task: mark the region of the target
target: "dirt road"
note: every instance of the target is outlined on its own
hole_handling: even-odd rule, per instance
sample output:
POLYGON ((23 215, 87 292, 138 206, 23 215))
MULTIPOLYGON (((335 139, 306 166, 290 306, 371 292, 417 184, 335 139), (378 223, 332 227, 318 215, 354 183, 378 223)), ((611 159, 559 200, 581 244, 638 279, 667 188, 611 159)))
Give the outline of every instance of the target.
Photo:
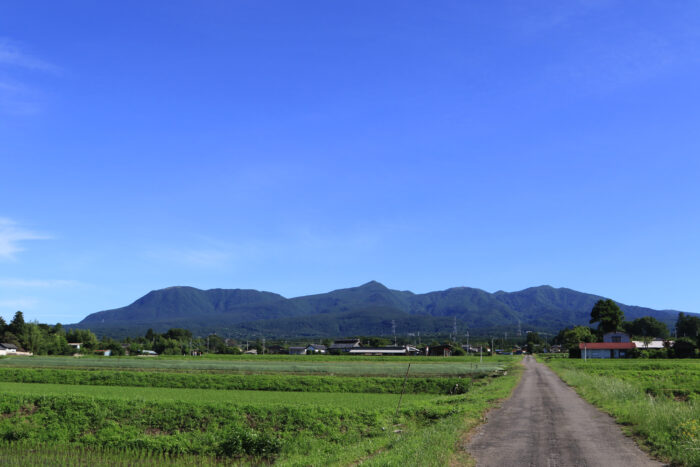
POLYGON ((507 400, 501 408, 490 413, 487 421, 471 439, 466 448, 477 461, 477 467, 536 466, 603 466, 607 467, 628 466, 659 466, 664 465, 650 459, 632 440, 624 436, 612 417, 601 412, 582 399, 546 366, 535 362, 534 358, 527 356, 524 360, 525 372, 511 399, 507 400))

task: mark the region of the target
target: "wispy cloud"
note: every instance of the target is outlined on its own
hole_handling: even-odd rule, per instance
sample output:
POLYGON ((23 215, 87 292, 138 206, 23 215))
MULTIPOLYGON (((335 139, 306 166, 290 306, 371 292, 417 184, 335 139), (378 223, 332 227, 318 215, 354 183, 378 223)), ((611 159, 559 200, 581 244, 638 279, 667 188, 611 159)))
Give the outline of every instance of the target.
POLYGON ((25 241, 34 240, 41 240, 51 238, 46 235, 29 230, 20 226, 11 219, 4 218, 0 218, 0 260, 14 260, 17 254, 25 249, 20 245, 25 241))
POLYGON ((25 52, 19 44, 6 38, 0 38, 0 64, 10 67, 17 67, 31 70, 54 73, 60 72, 60 68, 44 60, 40 59, 25 52))
POLYGON ((26 52, 24 47, 18 43, 6 38, 0 38, 0 112, 15 115, 29 115, 39 113, 42 107, 41 102, 41 91, 37 86, 28 84, 30 77, 37 74, 51 74, 56 75, 61 73, 61 69, 55 65, 26 52))

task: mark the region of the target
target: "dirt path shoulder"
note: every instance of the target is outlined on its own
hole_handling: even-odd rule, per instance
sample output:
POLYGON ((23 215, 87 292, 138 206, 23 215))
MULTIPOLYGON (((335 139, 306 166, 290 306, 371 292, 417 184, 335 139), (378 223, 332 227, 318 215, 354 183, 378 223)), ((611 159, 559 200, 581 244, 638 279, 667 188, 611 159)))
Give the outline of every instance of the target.
POLYGON ((664 465, 651 459, 630 439, 624 436, 612 417, 601 412, 581 398, 547 367, 528 355, 523 362, 526 368, 520 383, 509 400, 500 408, 489 413, 486 424, 481 426, 465 447, 477 462, 477 467, 540 466, 604 466, 608 467, 627 466, 643 467, 664 465))

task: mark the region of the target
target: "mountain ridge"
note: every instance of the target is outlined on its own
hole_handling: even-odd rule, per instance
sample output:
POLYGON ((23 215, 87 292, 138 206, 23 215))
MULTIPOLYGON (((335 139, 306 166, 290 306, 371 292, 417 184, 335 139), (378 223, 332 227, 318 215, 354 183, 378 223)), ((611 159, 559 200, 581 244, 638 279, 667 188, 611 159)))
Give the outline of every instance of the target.
MULTIPOLYGON (((141 334, 150 328, 160 333, 171 327, 183 327, 200 334, 214 332, 233 337, 260 335, 283 338, 292 337, 333 337, 349 335, 390 335, 395 324, 398 334, 414 332, 449 334, 457 320, 458 331, 484 334, 533 330, 551 333, 568 326, 587 324, 594 303, 603 297, 574 290, 543 285, 512 292, 499 291, 491 293, 481 289, 461 286, 421 294, 391 289, 375 280, 361 285, 328 292, 288 298, 276 293, 251 289, 225 289, 219 288, 203 290, 187 286, 175 286, 151 291, 124 307, 92 313, 79 322, 68 326, 72 328, 88 328, 100 334, 115 337, 141 334)), ((677 318, 677 310, 660 310, 618 303, 628 320, 646 316, 653 316, 671 327, 677 318)))

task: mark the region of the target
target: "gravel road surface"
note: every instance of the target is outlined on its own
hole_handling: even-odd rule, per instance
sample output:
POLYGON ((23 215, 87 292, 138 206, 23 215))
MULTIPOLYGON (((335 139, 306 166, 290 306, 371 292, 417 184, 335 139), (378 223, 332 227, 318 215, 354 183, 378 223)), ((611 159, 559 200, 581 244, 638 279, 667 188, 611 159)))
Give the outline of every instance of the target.
POLYGON ((612 417, 601 412, 581 398, 545 365, 536 362, 531 356, 526 356, 523 362, 526 368, 521 381, 510 399, 505 402, 502 407, 489 413, 487 423, 481 426, 465 447, 476 460, 479 467, 536 466, 598 466, 613 467, 622 466, 639 467, 664 465, 651 459, 630 439, 624 436, 612 417))

